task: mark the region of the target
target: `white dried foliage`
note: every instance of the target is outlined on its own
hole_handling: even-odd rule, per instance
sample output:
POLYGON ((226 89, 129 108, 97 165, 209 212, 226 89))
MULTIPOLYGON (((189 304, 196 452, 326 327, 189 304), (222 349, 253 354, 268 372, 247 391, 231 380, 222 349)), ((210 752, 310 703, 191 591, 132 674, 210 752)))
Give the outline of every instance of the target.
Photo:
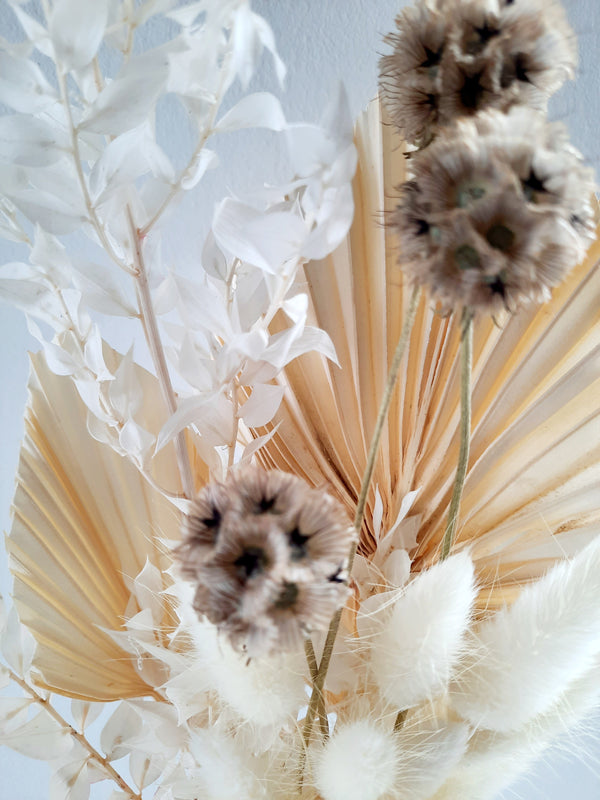
POLYGON ((384 697, 398 709, 407 709, 427 699, 432 699, 445 688, 462 653, 465 634, 470 623, 472 607, 476 594, 473 565, 468 553, 460 553, 436 565, 413 579, 395 601, 389 600, 375 615, 370 643, 371 665, 376 680, 384 697))

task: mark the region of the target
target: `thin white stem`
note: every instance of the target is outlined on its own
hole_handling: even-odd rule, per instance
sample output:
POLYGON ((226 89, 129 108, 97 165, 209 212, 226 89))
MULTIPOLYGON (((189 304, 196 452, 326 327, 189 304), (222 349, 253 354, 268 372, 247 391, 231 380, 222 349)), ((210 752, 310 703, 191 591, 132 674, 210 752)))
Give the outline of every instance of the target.
MULTIPOLYGON (((170 415, 174 414, 177 409, 176 397, 173 389, 151 296, 149 284, 141 246, 141 239, 142 235, 136 227, 130 207, 126 206, 126 213, 134 259, 136 287, 142 322, 147 343, 151 354, 165 404, 170 415)), ((182 430, 176 437, 174 442, 184 495, 189 499, 193 498, 194 490, 193 477, 184 433, 182 430)))
POLYGON ((9 669, 8 672, 11 680, 18 685, 40 706, 87 751, 89 755, 106 774, 108 778, 112 779, 118 786, 120 790, 127 794, 131 800, 142 800, 141 794, 136 792, 114 768, 107 759, 93 747, 83 733, 79 733, 50 703, 48 699, 43 697, 26 681, 9 669))
POLYGON ((88 189, 87 183, 82 166, 77 129, 74 124, 72 112, 67 90, 66 76, 59 64, 57 64, 57 78, 59 85, 62 103, 68 120, 74 164, 83 198, 90 222, 94 229, 102 246, 111 259, 123 270, 130 274, 134 274, 132 268, 118 255, 107 236, 102 223, 98 217, 88 189))
POLYGON ((172 185, 171 189, 157 210, 151 218, 143 227, 140 231, 141 235, 146 235, 158 221, 172 201, 182 189, 182 183, 189 175, 191 170, 195 168, 196 162, 207 141, 214 132, 213 128, 218 110, 221 106, 225 78, 228 72, 230 57, 229 51, 222 67, 219 85, 214 100, 212 104, 208 121, 187 164, 180 173, 176 181, 172 185))
POLYGON ((450 553, 454 541, 458 519, 461 499, 466 478, 470 448, 471 416, 471 381, 473 337, 473 314, 471 308, 464 308, 461 323, 461 337, 460 350, 461 366, 460 393, 461 406, 460 425, 460 442, 458 462, 453 491, 449 511, 446 529, 441 548, 440 560, 445 560, 450 553))

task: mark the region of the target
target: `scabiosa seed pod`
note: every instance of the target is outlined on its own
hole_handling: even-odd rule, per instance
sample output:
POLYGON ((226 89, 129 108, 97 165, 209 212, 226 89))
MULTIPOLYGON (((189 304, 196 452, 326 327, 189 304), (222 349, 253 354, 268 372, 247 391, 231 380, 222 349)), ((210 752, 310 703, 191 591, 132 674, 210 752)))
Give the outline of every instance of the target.
POLYGON ((574 77, 577 60, 575 39, 562 8, 556 3, 545 3, 540 0, 445 0, 423 0, 415 5, 402 11, 396 19, 397 32, 388 35, 385 40, 394 50, 380 60, 380 89, 392 120, 410 144, 423 148, 434 138, 438 130, 460 118, 493 108, 505 111, 520 104, 544 110, 549 96, 559 88, 565 79, 574 77))
POLYGON ((569 144, 565 130, 560 124, 548 124, 540 114, 526 108, 515 108, 508 114, 491 111, 456 124, 428 148, 412 158, 412 179, 401 188, 400 204, 392 217, 392 226, 398 231, 402 244, 401 258, 404 271, 414 283, 427 286, 446 312, 462 306, 494 312, 504 308, 513 311, 525 302, 546 300, 551 290, 582 257, 593 234, 591 198, 594 186, 592 172, 584 166, 580 155, 569 144))
POLYGON ((245 468, 232 473, 225 482, 207 485, 199 494, 183 527, 184 539, 175 552, 180 562, 182 574, 196 583, 194 609, 226 634, 234 646, 253 656, 265 655, 276 649, 290 649, 298 646, 311 631, 326 628, 335 611, 346 601, 348 590, 344 568, 354 534, 342 506, 324 492, 310 488, 300 478, 281 472, 245 468))

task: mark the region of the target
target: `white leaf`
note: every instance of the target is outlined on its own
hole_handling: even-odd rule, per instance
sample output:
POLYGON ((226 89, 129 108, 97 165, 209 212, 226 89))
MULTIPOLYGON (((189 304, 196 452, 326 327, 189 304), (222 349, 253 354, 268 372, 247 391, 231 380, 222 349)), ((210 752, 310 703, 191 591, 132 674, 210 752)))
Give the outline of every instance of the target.
POLYGON ((273 33, 268 23, 263 18, 251 11, 249 4, 242 4, 236 9, 233 27, 231 35, 232 42, 231 63, 232 72, 238 75, 243 88, 246 88, 253 74, 261 54, 262 48, 265 47, 271 52, 279 81, 282 85, 286 71, 285 66, 277 54, 273 33))
POLYGON ((51 777, 50 783, 49 800, 88 800, 90 788, 90 768, 89 757, 84 756, 75 761, 71 761, 58 769, 51 777))
POLYGON ((6 52, 0 52, 0 102, 20 112, 28 114, 45 109, 57 100, 54 92, 37 65, 29 59, 17 57, 6 52))
POLYGON ((44 55, 51 59, 54 57, 54 49, 49 36, 48 32, 45 27, 38 22, 30 15, 17 6, 13 6, 13 10, 23 29, 28 40, 44 55))
POLYGON ((49 30, 54 46, 57 60, 69 69, 80 69, 89 64, 96 54, 102 40, 107 21, 107 0, 94 0, 90 3, 85 3, 80 0, 55 0, 49 22, 49 30))
POLYGON ((215 132, 221 132, 237 130, 247 128, 265 128, 275 131, 285 130, 287 123, 280 103, 275 96, 267 92, 258 92, 246 96, 241 100, 220 119, 214 128, 215 132))
POLYGON ((98 325, 93 325, 84 347, 84 357, 85 363, 91 371, 95 373, 97 381, 113 381, 113 376, 105 364, 103 353, 103 342, 98 325))
POLYGON ((222 281, 226 281, 229 273, 229 266, 226 257, 217 245, 213 232, 210 230, 206 238, 203 248, 201 262, 203 268, 208 275, 222 281))
POLYGON ((206 148, 202 148, 187 168, 180 181, 180 185, 183 190, 187 191, 195 187, 208 169, 214 168, 220 163, 216 153, 206 148))
POLYGON ((24 677, 30 669, 35 649, 35 641, 29 631, 19 621, 16 610, 13 606, 8 613, 6 625, 0 637, 0 652, 8 665, 18 676, 24 677))
POLYGON ((33 719, 9 733, 0 734, 0 743, 28 757, 37 759, 50 760, 64 756, 72 748, 72 740, 67 728, 62 727, 44 711, 40 711, 33 719))
POLYGON ((174 181, 174 172, 171 162, 156 142, 149 120, 144 120, 141 126, 121 134, 108 144, 103 153, 96 163, 90 175, 90 187, 94 200, 98 204, 104 202, 109 194, 121 186, 134 182, 139 177, 149 173, 166 181, 174 181))
POLYGON ((43 345, 45 359, 49 368, 54 374, 62 376, 68 376, 73 375, 80 371, 84 366, 83 359, 77 360, 68 352, 58 345, 50 342, 44 342, 43 345))
POLYGON ((218 206, 213 223, 213 231, 218 244, 227 252, 269 273, 275 274, 289 260, 299 256, 307 232, 303 221, 292 212, 276 211, 264 213, 231 198, 227 198, 218 206))
POLYGON ((351 186, 348 184, 341 187, 334 187, 326 189, 321 199, 321 206, 318 211, 317 224, 307 237, 302 249, 302 254, 306 259, 316 260, 325 258, 329 253, 333 252, 346 236, 350 227, 354 213, 354 202, 351 186))
POLYGON ((116 136, 143 123, 153 108, 167 80, 169 69, 167 52, 159 48, 144 55, 133 58, 120 74, 105 87, 80 123, 79 129, 116 136))
POLYGON ((267 424, 272 419, 280 405, 284 394, 284 387, 271 384, 258 384, 252 387, 252 393, 249 399, 243 405, 241 411, 241 416, 248 427, 261 427, 267 424))
POLYGON ((464 667, 453 687, 452 702, 461 715, 482 727, 503 732, 516 730, 550 709, 570 686, 592 668, 600 651, 600 535, 593 542, 570 561, 560 562, 537 583, 526 586, 512 606, 503 609, 477 628, 472 648, 464 660, 464 667))
POLYGON ((40 227, 36 225, 34 244, 29 256, 31 263, 41 268, 44 274, 51 278, 53 284, 59 288, 65 288, 70 285, 71 271, 71 262, 64 245, 53 236, 49 234, 40 227))
POLYGON ((279 421, 268 433, 260 436, 252 440, 244 449, 241 460, 244 463, 250 460, 255 453, 269 441, 275 435, 281 423, 279 421))
POLYGON ((471 618, 472 607, 476 596, 473 564, 467 553, 459 553, 417 575, 398 598, 390 611, 385 611, 370 621, 374 629, 369 641, 373 673, 383 695, 399 710, 407 709, 437 694, 445 688, 463 652, 465 634, 471 618))
POLYGON ((85 702, 81 700, 73 699, 71 702, 71 712, 76 726, 79 731, 84 731, 87 725, 92 724, 101 714, 105 707, 103 703, 99 702, 85 702))
POLYGON ((142 721, 138 713, 127 702, 121 702, 108 720, 101 733, 101 747, 109 760, 116 760, 130 753, 134 746, 132 742, 142 731, 142 721))
POLYGON ((113 423, 112 416, 106 412, 100 400, 99 393, 101 389, 95 378, 74 379, 75 386, 82 400, 89 410, 100 420, 106 423, 113 423))
POLYGON ((155 624, 158 626, 162 618, 164 610, 164 603, 161 594, 164 588, 162 575, 159 569, 155 566, 146 557, 146 562, 142 570, 135 578, 133 588, 133 593, 141 610, 149 609, 155 624))
POLYGON ((193 330, 210 331, 212 335, 217 335, 227 341, 233 336, 231 324, 227 311, 227 302, 225 294, 220 285, 216 285, 204 275, 202 283, 194 282, 177 275, 173 275, 172 279, 177 289, 180 313, 186 326, 193 330))
POLYGON ((137 311, 126 299, 114 277, 111 270, 96 264, 86 263, 77 263, 73 265, 76 271, 73 277, 73 282, 82 295, 84 300, 89 307, 101 313, 113 316, 120 316, 133 317, 137 315, 137 311))
POLYGON ((133 345, 123 357, 115 373, 114 378, 109 387, 109 398, 111 404, 121 418, 125 419, 136 414, 141 406, 143 398, 143 391, 133 361, 133 345))
POLYGON ((136 750, 131 753, 129 761, 129 769, 134 782, 140 791, 154 782, 161 774, 164 764, 164 758, 151 755, 136 750))
POLYGON ((8 732, 17 728, 26 722, 28 715, 29 709, 34 701, 29 697, 0 697, 0 734, 8 733, 8 732))
POLYGON ((199 416, 201 415, 212 398, 212 395, 194 395, 179 401, 177 410, 167 421, 159 433, 156 444, 156 452, 158 452, 180 432, 190 425, 198 421, 199 416))
POLYGON ((57 125, 53 125, 41 119, 24 114, 17 113, 0 116, 0 158, 10 163, 36 167, 47 166, 56 162, 64 155, 68 148, 68 143, 65 132, 57 125))
POLYGON ((140 466, 144 464, 150 451, 155 445, 156 440, 153 434, 147 431, 132 419, 128 419, 119 432, 119 442, 124 451, 129 455, 133 457, 140 466))
POLYGON ((291 344, 288 353, 286 363, 303 354, 312 351, 321 353, 335 364, 339 366, 334 346, 328 334, 324 331, 318 328, 310 326, 305 326, 302 332, 291 344))
POLYGON ((35 188, 20 191, 17 196, 12 197, 14 203, 18 208, 32 223, 41 225, 46 231, 58 235, 65 235, 78 230, 87 219, 86 215, 77 211, 71 202, 48 192, 35 188))

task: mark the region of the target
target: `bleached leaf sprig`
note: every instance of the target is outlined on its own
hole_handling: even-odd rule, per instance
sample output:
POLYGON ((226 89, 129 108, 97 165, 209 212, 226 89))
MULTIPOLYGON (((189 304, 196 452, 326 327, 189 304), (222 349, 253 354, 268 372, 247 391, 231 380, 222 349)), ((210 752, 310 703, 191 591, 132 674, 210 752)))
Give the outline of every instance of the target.
MULTIPOLYGON (((18 44, 3 43, 0 99, 10 110, 0 117, 0 233, 29 247, 29 259, 6 265, 0 275, 0 294, 43 325, 29 323, 55 373, 72 377, 89 411, 89 434, 132 459, 151 480, 149 465, 156 446, 155 437, 135 420, 137 400, 125 398, 128 391, 136 392, 131 353, 122 361, 118 376, 103 364, 102 328, 92 323, 87 313, 140 319, 171 416, 159 437, 156 450, 175 437, 184 487, 189 492, 181 435, 184 428, 196 423, 203 459, 214 466, 213 448, 225 448, 232 459, 242 427, 261 428, 273 418, 284 391, 274 383, 278 372, 294 357, 311 349, 336 357, 328 335, 307 325, 306 299, 289 296, 297 267, 308 258, 325 256, 348 231, 353 209, 350 182, 356 162, 351 121, 341 93, 321 126, 289 125, 278 100, 267 92, 247 94, 224 113, 220 107, 236 80, 245 92, 264 49, 270 53, 280 83, 286 75, 269 26, 244 0, 202 0, 177 7, 173 2, 111 3, 101 0, 90 10, 71 0, 59 0, 51 5, 43 1, 41 22, 18 3, 11 7, 27 38, 18 44), (222 133, 262 126, 289 138, 292 175, 283 187, 270 187, 250 205, 237 198, 221 202, 196 280, 166 273, 157 236, 151 236, 183 193, 197 189, 207 170, 216 167, 219 158, 207 144, 222 133), (156 140, 161 100, 167 93, 185 108, 193 127, 193 141, 182 165, 175 165, 156 140), (166 307, 175 312, 162 329, 171 335, 170 366, 184 378, 182 402, 176 401, 153 316, 166 307), (151 19, 171 34, 162 45, 145 50, 137 31, 151 19), (81 230, 90 241, 83 258, 70 241, 68 252, 59 237, 81 230), (282 310, 290 327, 273 335, 268 328, 282 310), (43 71, 35 61, 37 52, 46 57, 43 71)), ((244 434, 247 458, 266 440, 244 434)))

